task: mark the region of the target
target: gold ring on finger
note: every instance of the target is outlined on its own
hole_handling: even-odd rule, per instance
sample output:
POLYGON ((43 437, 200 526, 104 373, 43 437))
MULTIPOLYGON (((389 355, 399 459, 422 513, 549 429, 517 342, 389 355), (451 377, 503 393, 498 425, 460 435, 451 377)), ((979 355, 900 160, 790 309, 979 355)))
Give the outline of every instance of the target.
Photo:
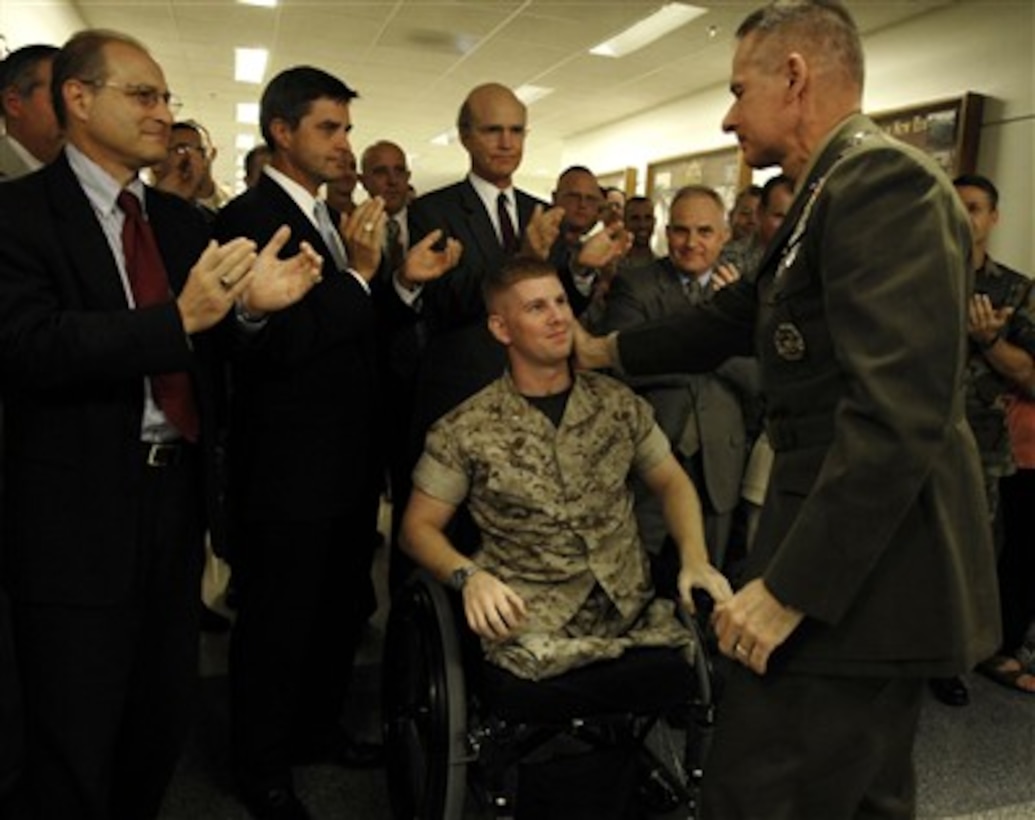
POLYGON ((369 222, 364 224, 363 229, 366 232, 372 232, 374 228, 374 224, 369 222))
POLYGON ((230 290, 233 286, 234 283, 228 276, 224 275, 219 278, 220 284, 224 290, 230 290))

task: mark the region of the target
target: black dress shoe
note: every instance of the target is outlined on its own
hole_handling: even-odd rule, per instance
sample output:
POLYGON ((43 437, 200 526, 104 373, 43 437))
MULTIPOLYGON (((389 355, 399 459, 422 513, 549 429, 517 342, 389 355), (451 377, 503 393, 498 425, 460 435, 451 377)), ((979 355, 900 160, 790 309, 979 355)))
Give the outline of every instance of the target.
POLYGON ((384 763, 384 748, 382 744, 357 741, 343 731, 336 731, 317 741, 312 741, 296 746, 291 757, 293 763, 298 765, 329 764, 352 769, 366 769, 382 767, 384 763))
POLYGON ((240 796, 242 801, 255 820, 312 820, 311 815, 290 788, 280 787, 274 787, 267 789, 241 789, 240 796))
POLYGON ((931 678, 928 682, 932 693, 940 702, 948 706, 961 707, 969 704, 969 691, 963 680, 957 676, 945 678, 931 678))

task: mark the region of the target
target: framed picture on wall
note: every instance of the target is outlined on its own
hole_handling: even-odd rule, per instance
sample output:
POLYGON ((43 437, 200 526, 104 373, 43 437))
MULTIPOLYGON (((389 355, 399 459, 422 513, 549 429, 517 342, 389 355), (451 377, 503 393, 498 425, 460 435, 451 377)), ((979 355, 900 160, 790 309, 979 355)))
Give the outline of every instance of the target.
POLYGON ((884 131, 898 139, 919 148, 932 156, 951 178, 964 173, 973 173, 976 168, 979 138, 984 99, 982 95, 969 92, 959 97, 872 114, 872 118, 884 131))
POLYGON ((622 191, 628 196, 634 195, 636 191, 637 175, 637 169, 631 167, 619 170, 596 175, 598 182, 602 188, 616 188, 622 191))

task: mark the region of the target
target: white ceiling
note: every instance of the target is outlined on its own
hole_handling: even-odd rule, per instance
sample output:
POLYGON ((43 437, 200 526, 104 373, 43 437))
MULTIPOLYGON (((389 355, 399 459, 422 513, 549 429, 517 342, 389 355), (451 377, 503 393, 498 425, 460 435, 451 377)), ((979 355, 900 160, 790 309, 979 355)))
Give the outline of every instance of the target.
MULTIPOLYGON (((642 50, 618 60, 590 55, 587 50, 659 7, 660 0, 327 0, 281 0, 276 9, 242 5, 232 0, 78 0, 72 4, 88 26, 118 29, 144 41, 164 69, 170 86, 186 102, 180 117, 196 119, 208 127, 220 152, 215 171, 219 181, 232 184, 240 157, 234 141, 238 133, 258 135, 258 128, 235 123, 235 103, 258 100, 262 87, 234 81, 234 47, 265 47, 271 51, 266 78, 287 67, 310 63, 336 74, 361 94, 352 106, 354 151, 382 137, 398 142, 409 154, 418 190, 424 191, 462 176, 468 165, 460 145, 435 146, 429 140, 452 127, 458 106, 471 87, 490 80, 516 87, 526 83, 554 88, 554 93, 530 106, 530 132, 520 179, 541 183, 530 187, 547 190, 557 173, 563 140, 727 81, 733 32, 757 2, 712 1, 707 14, 642 50)), ((953 0, 848 0, 863 34, 894 24, 953 0)))

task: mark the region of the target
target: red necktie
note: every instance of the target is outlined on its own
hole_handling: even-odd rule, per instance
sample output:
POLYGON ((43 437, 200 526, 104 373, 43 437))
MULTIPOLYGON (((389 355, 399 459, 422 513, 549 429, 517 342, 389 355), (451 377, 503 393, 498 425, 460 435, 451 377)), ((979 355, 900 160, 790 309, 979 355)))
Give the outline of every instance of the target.
MULTIPOLYGON (((136 196, 126 189, 118 194, 117 203, 125 216, 122 232, 122 240, 126 271, 136 306, 140 308, 168 302, 171 298, 167 275, 151 227, 143 217, 140 202, 136 196)), ((166 418, 188 441, 196 442, 198 438, 199 422, 190 379, 185 371, 150 376, 152 394, 156 403, 166 418)))
POLYGON ((508 202, 506 194, 501 192, 498 197, 497 201, 502 245, 503 250, 506 256, 514 255, 519 248, 514 226, 509 213, 508 202))
POLYGON ((404 257, 404 252, 401 239, 401 228, 399 223, 394 217, 389 216, 386 223, 386 240, 387 246, 388 268, 389 273, 393 275, 396 270, 401 267, 404 257))

